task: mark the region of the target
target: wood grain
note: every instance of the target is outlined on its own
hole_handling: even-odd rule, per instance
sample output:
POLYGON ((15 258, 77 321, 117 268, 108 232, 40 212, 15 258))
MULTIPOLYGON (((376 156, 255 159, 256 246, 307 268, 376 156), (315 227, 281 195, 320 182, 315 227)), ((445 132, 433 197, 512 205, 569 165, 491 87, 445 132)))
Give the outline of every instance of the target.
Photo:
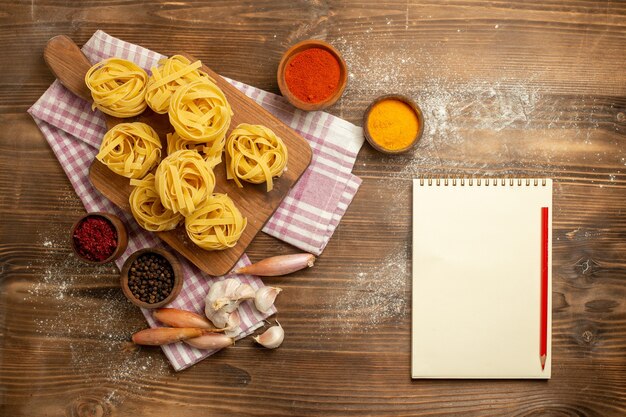
MULTIPOLYGON (((36 0, 32 3, 4 2, 0 8, 0 37, 5 65, 0 73, 0 319, 0 414, 15 416, 247 415, 298 416, 390 415, 451 416, 623 416, 626 412, 626 101, 626 3, 615 1, 403 1, 321 2, 253 1, 178 2, 121 0, 113 2, 36 0), (415 150, 402 156, 384 157, 364 144, 354 170, 364 183, 315 267, 289 276, 264 280, 284 289, 277 301, 278 319, 287 332, 283 346, 271 352, 257 348, 247 339, 179 374, 172 372, 159 349, 144 349, 129 357, 118 346, 146 324, 140 312, 123 299, 115 267, 92 268, 73 259, 66 235, 74 219, 84 211, 56 158, 26 111, 54 79, 40 56, 47 39, 64 32, 82 44, 98 29, 166 54, 187 50, 219 73, 276 93, 276 67, 283 52, 297 41, 313 37, 327 40, 342 52, 351 73, 344 96, 328 111, 360 125, 366 105, 378 95, 395 92, 411 96, 424 111, 426 130, 415 150), (553 378, 549 381, 413 381, 409 380, 410 268, 410 179, 417 175, 548 176, 554 178, 553 271, 553 378)), ((261 233, 246 250, 253 260, 298 250, 261 233)))
POLYGON ((48 41, 43 51, 43 57, 46 64, 59 82, 70 91, 77 96, 89 102, 93 102, 90 90, 85 81, 85 77, 92 65, 76 44, 68 36, 62 35, 57 35, 48 41))
MULTIPOLYGON (((218 276, 228 273, 241 257, 247 247, 281 203, 284 198, 309 165, 312 155, 311 147, 301 136, 206 66, 200 68, 212 77, 225 94, 234 112, 229 132, 241 123, 257 124, 269 127, 284 141, 290 155, 287 170, 282 176, 274 181, 274 189, 267 193, 265 184, 256 185, 245 183, 243 188, 237 187, 235 183, 227 179, 224 164, 220 164, 214 169, 216 182, 214 191, 227 194, 233 201, 247 220, 247 225, 237 243, 234 247, 219 251, 206 251, 194 244, 188 237, 183 224, 174 230, 156 233, 157 236, 203 271, 211 275, 218 276)), ((84 84, 85 75, 90 67, 88 61, 74 42, 68 36, 56 36, 47 42, 44 52, 44 59, 58 80, 73 93, 91 102, 89 91, 84 84)), ((114 173, 98 160, 94 160, 89 171, 89 178, 94 187, 121 209, 130 212, 129 197, 132 190, 128 179, 114 173)), ((167 149, 166 135, 174 131, 166 115, 160 115, 148 109, 136 118, 122 119, 105 115, 106 122, 109 129, 120 123, 137 121, 148 124, 155 129, 163 143, 163 148, 167 149)), ((184 56, 192 62, 197 60, 186 53, 176 53, 184 56)))

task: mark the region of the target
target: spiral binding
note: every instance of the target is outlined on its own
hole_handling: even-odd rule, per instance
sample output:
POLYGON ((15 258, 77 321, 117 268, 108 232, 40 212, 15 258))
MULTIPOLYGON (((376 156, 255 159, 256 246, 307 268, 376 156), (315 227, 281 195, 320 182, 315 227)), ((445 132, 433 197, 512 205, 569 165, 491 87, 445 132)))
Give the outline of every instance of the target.
POLYGON ((493 186, 493 187, 510 185, 511 186, 533 186, 537 187, 541 182, 541 186, 547 186, 547 179, 529 178, 521 179, 523 178, 485 178, 461 177, 427 178, 419 176, 420 186, 424 186, 426 184, 429 186, 437 185, 435 186, 458 186, 456 185, 465 186, 475 186, 493 186))

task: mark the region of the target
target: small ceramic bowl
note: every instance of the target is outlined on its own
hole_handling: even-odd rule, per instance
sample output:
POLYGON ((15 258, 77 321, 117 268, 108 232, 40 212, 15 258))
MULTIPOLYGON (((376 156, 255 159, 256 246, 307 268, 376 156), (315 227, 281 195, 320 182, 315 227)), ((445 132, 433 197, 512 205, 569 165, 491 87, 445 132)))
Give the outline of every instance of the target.
POLYGON ((128 241, 128 234, 125 226, 119 217, 113 214, 104 212, 91 212, 93 213, 88 213, 80 217, 73 225, 70 231, 70 240, 72 249, 78 258, 87 263, 98 265, 105 264, 119 258, 126 249, 128 241), (114 252, 106 259, 102 261, 94 261, 84 258, 79 252, 74 239, 74 234, 77 227, 85 220, 91 217, 98 217, 103 218, 111 223, 117 234, 117 246, 114 252))
POLYGON ((422 136, 424 129, 424 119, 422 111, 414 101, 405 96, 397 94, 387 94, 377 98, 369 105, 364 114, 363 123, 364 135, 366 139, 373 148, 382 153, 389 154, 398 154, 406 152, 413 148, 422 136), (418 121, 418 131, 411 143, 407 146, 403 148, 395 150, 384 148, 374 141, 370 134, 368 127, 368 121, 370 113, 376 104, 386 99, 394 99, 406 103, 416 114, 418 121))
POLYGON ((305 40, 294 45, 284 53, 279 64, 277 74, 277 80, 279 88, 283 96, 294 106, 302 110, 308 111, 321 110, 331 106, 340 98, 344 91, 347 83, 348 73, 346 62, 338 51, 332 45, 320 40, 305 40), (311 48, 318 48, 326 50, 336 58, 340 66, 340 77, 338 87, 334 94, 325 100, 320 102, 312 103, 306 102, 301 100, 291 93, 285 81, 285 71, 292 58, 297 54, 311 48))
POLYGON ((183 280, 182 268, 177 258, 167 251, 160 248, 146 248, 137 251, 130 255, 122 267, 120 275, 120 282, 123 293, 132 303, 139 307, 149 309, 159 308, 172 302, 179 294, 182 288, 183 280), (162 256, 171 264, 174 275, 174 281, 172 291, 166 298, 159 302, 155 303, 147 303, 136 298, 130 289, 128 284, 130 268, 134 261, 140 256, 146 254, 156 254, 162 256))

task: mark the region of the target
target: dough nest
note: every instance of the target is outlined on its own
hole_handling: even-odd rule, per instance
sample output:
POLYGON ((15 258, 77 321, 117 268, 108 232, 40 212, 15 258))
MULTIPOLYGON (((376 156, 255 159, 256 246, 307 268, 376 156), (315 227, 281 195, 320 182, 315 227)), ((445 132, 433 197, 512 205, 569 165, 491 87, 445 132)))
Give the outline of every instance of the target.
POLYGON ((190 216, 185 219, 185 226, 189 237, 193 243, 206 250, 222 250, 235 246, 242 234, 247 224, 247 220, 241 213, 232 200, 226 194, 216 193, 208 197, 206 201, 190 216))
POLYGON ((288 157, 287 148, 281 139, 269 128, 260 125, 240 124, 231 132, 226 142, 227 166, 227 178, 235 181, 238 186, 242 187, 241 180, 256 184, 267 182, 267 192, 273 190, 273 178, 281 176, 285 169, 288 157))
POLYGON ((137 122, 130 123, 120 123, 109 130, 104 136, 96 158, 107 166, 111 171, 128 178, 142 178, 160 161, 162 145, 158 135, 154 129, 145 123, 137 122))
POLYGON ((192 63, 185 57, 180 55, 174 55, 174 56, 160 60, 158 66, 151 68, 151 75, 148 81, 146 93, 146 101, 149 107, 157 113, 163 114, 167 112, 169 108, 172 95, 180 87, 194 81, 201 79, 205 79, 214 82, 212 78, 200 69, 202 65, 200 61, 196 61, 192 63))
POLYGON ((175 213, 163 206, 155 187, 155 175, 151 173, 142 179, 134 179, 130 181, 131 186, 134 186, 129 198, 130 205, 132 214, 137 222, 143 229, 154 232, 160 232, 175 229, 184 217, 179 213, 175 213))
POLYGON ((198 152, 190 150, 181 150, 171 154, 160 163, 155 174, 155 186, 164 207, 176 213, 180 213, 185 217, 191 215, 212 192, 215 186, 215 177, 213 171, 198 152))
POLYGON ((167 151, 169 155, 180 150, 192 150, 200 153, 205 160, 209 165, 212 168, 221 163, 222 155, 225 143, 225 137, 218 141, 202 143, 189 141, 181 137, 175 132, 173 133, 167 134, 167 151))
POLYGON ((141 114, 147 107, 145 99, 148 75, 141 67, 130 61, 118 58, 110 58, 90 67, 85 76, 85 82, 90 91, 93 100, 92 109, 98 109, 105 113, 118 118, 128 118, 141 114))
POLYGON ((199 79, 178 88, 172 96, 168 113, 170 121, 175 130, 182 138, 194 142, 212 143, 220 140, 225 136, 233 114, 230 105, 221 89, 214 83, 209 80, 199 79))

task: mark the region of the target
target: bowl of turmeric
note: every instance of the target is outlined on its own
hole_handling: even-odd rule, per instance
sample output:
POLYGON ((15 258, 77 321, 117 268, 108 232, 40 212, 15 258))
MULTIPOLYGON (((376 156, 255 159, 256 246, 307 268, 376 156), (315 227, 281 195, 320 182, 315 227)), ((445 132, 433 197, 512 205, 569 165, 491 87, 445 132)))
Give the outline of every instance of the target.
POLYGON ((421 110, 414 101, 405 96, 397 94, 387 94, 377 98, 370 104, 365 113, 363 121, 364 135, 366 139, 374 149, 387 154, 397 154, 406 152, 413 148, 421 137, 424 129, 424 118, 421 110))

